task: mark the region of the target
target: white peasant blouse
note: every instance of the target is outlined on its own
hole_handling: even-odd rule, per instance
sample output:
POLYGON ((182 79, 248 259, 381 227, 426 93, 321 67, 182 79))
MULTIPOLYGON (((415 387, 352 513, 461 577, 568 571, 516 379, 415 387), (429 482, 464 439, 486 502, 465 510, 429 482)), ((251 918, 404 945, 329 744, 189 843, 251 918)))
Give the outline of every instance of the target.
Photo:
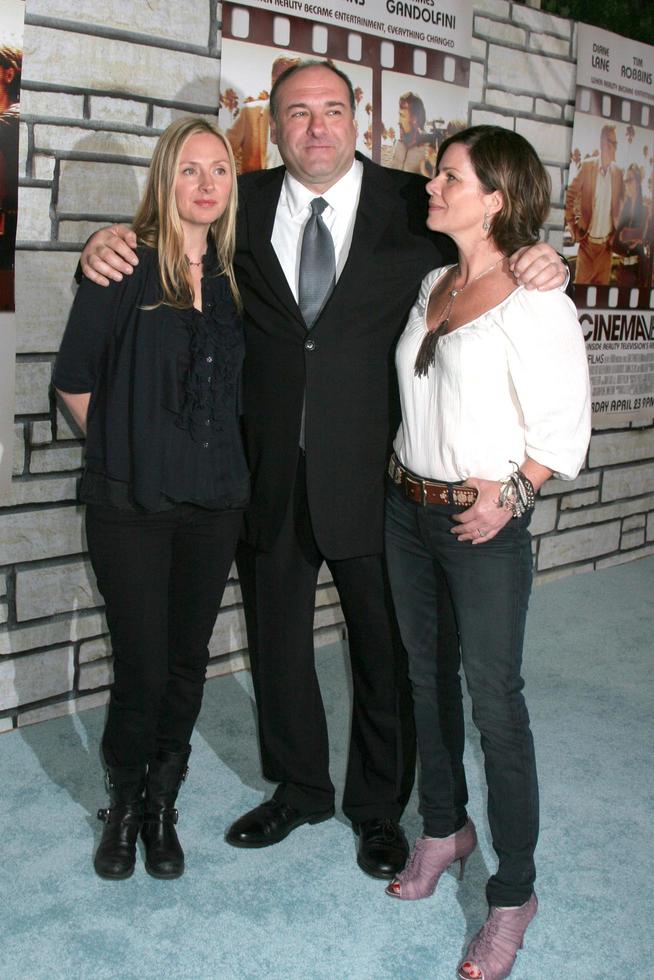
POLYGON ((520 465, 527 456, 552 470, 558 478, 574 479, 583 464, 590 437, 590 385, 584 340, 573 303, 559 290, 540 292, 519 287, 495 307, 437 340, 435 363, 424 377, 415 377, 414 364, 426 330, 426 311, 430 292, 448 267, 434 270, 426 276, 397 346, 396 357, 403 419, 394 442, 395 454, 404 466, 423 478, 457 483, 471 477, 500 481, 511 471, 511 460, 520 465))

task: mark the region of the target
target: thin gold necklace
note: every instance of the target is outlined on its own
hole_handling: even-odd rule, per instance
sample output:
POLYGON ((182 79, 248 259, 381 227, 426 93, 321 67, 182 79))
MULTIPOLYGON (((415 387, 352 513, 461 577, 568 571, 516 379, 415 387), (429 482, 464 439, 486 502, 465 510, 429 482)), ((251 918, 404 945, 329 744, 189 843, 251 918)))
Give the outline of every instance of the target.
POLYGON ((204 253, 201 257, 199 261, 195 262, 190 260, 190 259, 187 255, 186 257, 188 262, 190 266, 198 267, 202 266, 204 257, 205 257, 206 253, 204 253))
MULTIPOLYGON (((441 320, 434 329, 427 329, 415 361, 414 372, 416 377, 426 376, 429 370, 435 363, 435 351, 439 339, 447 330, 451 313, 456 297, 462 293, 470 284, 480 279, 491 272, 504 261, 505 256, 501 256, 498 260, 478 274, 470 279, 462 287, 448 289, 448 299, 443 311, 441 320)), ((458 264, 452 281, 455 281, 461 270, 458 264)))

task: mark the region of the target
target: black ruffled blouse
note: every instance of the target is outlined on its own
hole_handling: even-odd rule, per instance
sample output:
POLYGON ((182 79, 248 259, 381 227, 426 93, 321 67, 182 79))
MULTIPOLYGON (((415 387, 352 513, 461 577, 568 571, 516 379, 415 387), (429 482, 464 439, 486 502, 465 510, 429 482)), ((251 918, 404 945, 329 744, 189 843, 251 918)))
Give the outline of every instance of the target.
POLYGON ((139 266, 121 282, 102 288, 85 279, 78 288, 55 367, 54 385, 68 393, 92 392, 88 415, 85 470, 79 495, 84 502, 155 511, 167 509, 180 501, 215 509, 244 507, 248 500, 249 480, 240 433, 240 381, 244 350, 243 329, 226 278, 215 271, 215 256, 208 252, 202 278, 202 313, 195 309, 175 310, 165 305, 143 310, 160 299, 161 292, 156 251, 145 247, 138 247, 139 266))

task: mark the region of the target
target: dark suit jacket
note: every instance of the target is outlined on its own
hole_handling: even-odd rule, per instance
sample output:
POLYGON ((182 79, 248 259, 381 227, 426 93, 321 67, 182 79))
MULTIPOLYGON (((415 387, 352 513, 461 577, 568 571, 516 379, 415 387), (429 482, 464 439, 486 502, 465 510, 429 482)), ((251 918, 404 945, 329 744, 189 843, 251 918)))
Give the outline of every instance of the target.
POLYGON ((426 272, 457 256, 452 242, 443 236, 430 236, 425 227, 427 197, 424 178, 383 168, 363 159, 364 174, 351 247, 345 268, 312 330, 308 332, 271 244, 275 213, 285 172, 284 168, 243 175, 239 182, 239 204, 235 268, 245 308, 246 356, 244 371, 244 424, 253 490, 247 525, 250 544, 267 551, 275 540, 288 505, 296 474, 303 396, 306 389, 305 442, 308 498, 316 542, 325 557, 336 559, 379 553, 383 546, 384 477, 389 448, 398 423, 397 396, 393 358, 395 343, 426 272))

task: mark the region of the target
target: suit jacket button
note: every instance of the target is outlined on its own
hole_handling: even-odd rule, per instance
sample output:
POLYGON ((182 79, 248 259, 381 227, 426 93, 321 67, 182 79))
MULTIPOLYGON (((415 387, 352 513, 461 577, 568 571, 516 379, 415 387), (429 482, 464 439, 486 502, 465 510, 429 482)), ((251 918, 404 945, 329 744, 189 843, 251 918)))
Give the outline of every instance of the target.
POLYGON ((316 346, 316 342, 312 339, 308 339, 307 341, 306 339, 304 346, 306 351, 311 351, 315 350, 316 346))

